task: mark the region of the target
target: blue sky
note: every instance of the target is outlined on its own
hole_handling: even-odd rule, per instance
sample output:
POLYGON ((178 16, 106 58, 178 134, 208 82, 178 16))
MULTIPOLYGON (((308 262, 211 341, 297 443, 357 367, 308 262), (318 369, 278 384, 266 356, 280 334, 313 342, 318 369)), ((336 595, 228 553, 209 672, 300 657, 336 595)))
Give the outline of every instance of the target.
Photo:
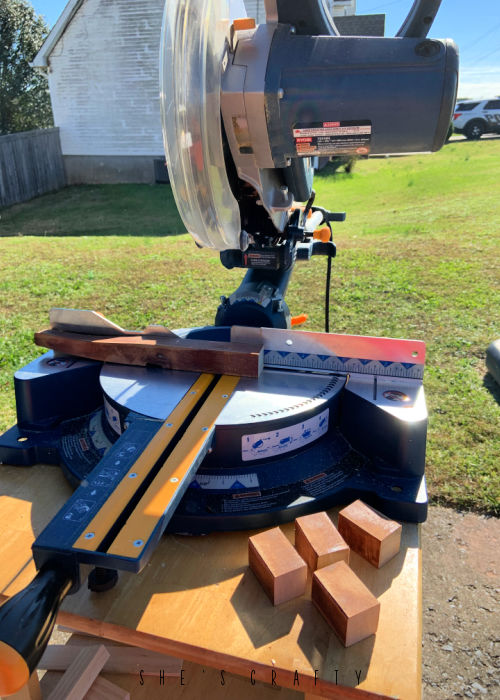
MULTIPOLYGON (((453 38, 460 47, 460 79, 459 96, 477 98, 500 95, 500 0, 443 0, 441 8, 429 35, 438 38, 453 38)), ((394 35, 404 19, 411 4, 411 0, 357 0, 357 13, 386 12, 386 35, 394 35)), ((66 3, 66 0, 31 0, 35 10, 44 16, 48 25, 53 26, 66 3)))

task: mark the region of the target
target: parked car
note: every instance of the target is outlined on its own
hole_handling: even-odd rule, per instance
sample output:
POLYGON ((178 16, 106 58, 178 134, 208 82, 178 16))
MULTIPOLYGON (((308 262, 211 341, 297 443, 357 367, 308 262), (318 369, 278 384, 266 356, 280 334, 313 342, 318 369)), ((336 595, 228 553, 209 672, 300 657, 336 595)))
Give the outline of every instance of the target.
POLYGON ((500 134, 500 98, 494 98, 496 99, 475 101, 471 100, 465 100, 457 103, 453 119, 453 128, 455 133, 462 133, 470 140, 476 140, 486 133, 496 133, 500 134))

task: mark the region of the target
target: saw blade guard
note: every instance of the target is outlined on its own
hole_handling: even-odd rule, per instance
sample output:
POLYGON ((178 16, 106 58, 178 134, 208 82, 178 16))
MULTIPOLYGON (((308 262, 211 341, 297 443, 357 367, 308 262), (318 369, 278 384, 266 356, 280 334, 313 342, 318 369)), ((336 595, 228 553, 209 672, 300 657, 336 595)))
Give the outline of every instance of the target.
POLYGON ((220 89, 224 58, 231 23, 230 6, 228 0, 167 0, 164 11, 162 31, 160 63, 160 97, 164 145, 171 185, 181 218, 198 245, 219 250, 239 248, 241 227, 239 207, 229 184, 224 157, 220 108, 220 89))

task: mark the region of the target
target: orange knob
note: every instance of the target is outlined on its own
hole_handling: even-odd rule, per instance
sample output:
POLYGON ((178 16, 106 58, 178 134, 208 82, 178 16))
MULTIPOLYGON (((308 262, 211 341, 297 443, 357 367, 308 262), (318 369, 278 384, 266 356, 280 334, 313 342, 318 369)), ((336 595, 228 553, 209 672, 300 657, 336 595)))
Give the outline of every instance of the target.
POLYGON ((256 28, 256 22, 254 18, 241 18, 233 20, 233 25, 234 31, 238 31, 252 29, 256 28))
POLYGON ((326 226, 315 230, 313 236, 314 239, 317 240, 324 242, 328 242, 330 239, 331 234, 330 230, 328 226, 326 226))
POLYGON ((292 327, 296 326, 301 325, 307 321, 308 319, 308 314, 300 314, 291 318, 291 325, 292 327))

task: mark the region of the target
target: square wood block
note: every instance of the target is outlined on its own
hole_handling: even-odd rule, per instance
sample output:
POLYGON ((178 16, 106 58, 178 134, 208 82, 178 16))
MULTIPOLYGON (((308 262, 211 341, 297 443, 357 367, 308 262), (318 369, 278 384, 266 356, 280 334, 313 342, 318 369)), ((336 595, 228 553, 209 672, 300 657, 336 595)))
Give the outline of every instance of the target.
POLYGON ((373 565, 380 568, 397 554, 400 549, 402 525, 388 518, 360 500, 357 500, 339 512, 338 523, 338 530, 350 547, 373 565))
POLYGON ((249 538, 249 565, 274 605, 282 603, 304 594, 306 589, 307 577, 307 565, 281 530, 277 527, 270 530, 260 533, 249 538))
POLYGON ((313 602, 327 621, 333 628, 346 648, 376 633, 380 610, 380 604, 376 598, 350 568, 344 560, 315 571, 313 575, 311 598, 313 602))
POLYGON ((325 511, 297 518, 295 522, 295 546, 299 554, 306 562, 312 571, 342 560, 349 564, 349 547, 340 534, 325 511))

